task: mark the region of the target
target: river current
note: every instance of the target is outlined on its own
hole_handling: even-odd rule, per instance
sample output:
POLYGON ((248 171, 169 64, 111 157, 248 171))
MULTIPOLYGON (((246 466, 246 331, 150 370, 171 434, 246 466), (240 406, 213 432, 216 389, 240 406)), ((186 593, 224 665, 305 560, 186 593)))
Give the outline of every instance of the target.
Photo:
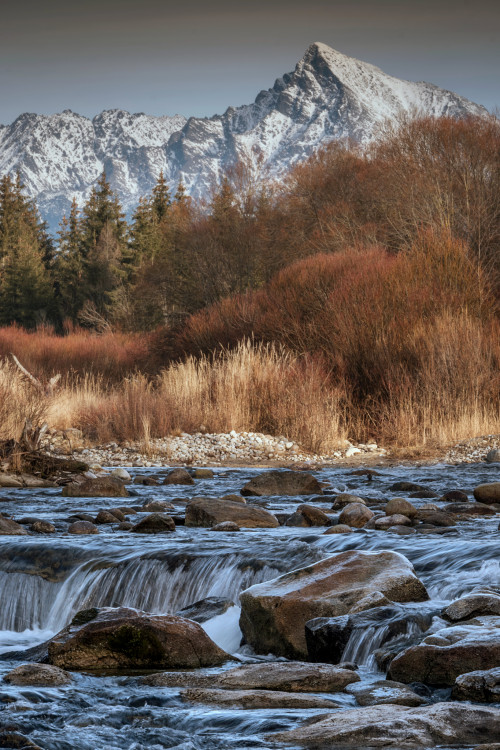
MULTIPOLYGON (((247 646, 240 647, 238 594, 245 588, 345 550, 395 550, 411 560, 432 599, 424 608, 436 610, 479 585, 500 586, 498 518, 476 518, 461 522, 444 534, 398 536, 391 532, 360 529, 345 535, 324 535, 321 528, 248 529, 232 534, 179 525, 173 534, 139 535, 101 525, 95 536, 71 536, 66 533, 68 517, 77 512, 95 515, 99 509, 142 505, 146 499, 172 500, 176 508, 174 517, 183 515, 186 499, 198 495, 218 497, 238 491, 259 470, 251 469, 216 469, 214 479, 197 480, 195 487, 132 485, 138 496, 117 499, 63 498, 60 489, 0 491, 0 511, 18 520, 30 516, 50 521, 57 527, 54 534, 0 538, 0 653, 31 648, 61 630, 78 610, 96 606, 128 606, 155 613, 170 614, 208 596, 229 597, 235 606, 201 625, 220 646, 243 661, 259 661, 247 646)), ((0 683, 0 725, 12 725, 46 750, 202 750, 270 748, 266 734, 295 727, 326 709, 276 710, 226 709, 183 703, 179 689, 144 687, 132 676, 99 676, 75 673, 72 685, 59 688, 26 688, 0 683)), ((480 483, 499 480, 499 466, 485 464, 454 466, 438 465, 381 467, 371 481, 347 468, 327 468, 313 472, 319 480, 330 482, 333 490, 346 491, 372 498, 388 498, 402 494, 387 491, 398 480, 417 482, 440 494, 456 488, 470 492, 480 483)), ((383 624, 353 635, 344 652, 344 659, 358 663, 361 678, 367 682, 383 679, 373 655, 384 638, 383 624)), ((292 513, 306 498, 271 497, 248 500, 275 513, 292 513)), ((342 693, 331 696, 344 707, 355 707, 354 697, 342 693)), ((0 661, 0 678, 23 660, 21 656, 13 661, 0 661)), ((327 496, 313 503, 327 512, 331 508, 332 498, 327 496)), ((431 628, 438 629, 444 623, 435 615, 431 628)), ((435 700, 447 698, 447 691, 436 691, 435 700)), ((436 501, 411 500, 417 506, 436 501)), ((147 475, 145 469, 130 470, 147 475)), ((236 666, 236 661, 221 668, 236 666)))

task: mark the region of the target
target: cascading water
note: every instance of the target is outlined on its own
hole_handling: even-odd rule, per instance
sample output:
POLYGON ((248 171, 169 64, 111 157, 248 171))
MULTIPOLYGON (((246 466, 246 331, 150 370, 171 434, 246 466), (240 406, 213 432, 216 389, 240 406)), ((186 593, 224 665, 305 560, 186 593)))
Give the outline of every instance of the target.
MULTIPOLYGON (((57 490, 12 491, 0 511, 17 517, 34 516, 52 521, 58 530, 52 536, 0 537, 0 639, 0 652, 17 651, 43 641, 65 626, 78 610, 90 607, 123 605, 158 613, 172 613, 208 596, 224 597, 238 604, 239 592, 250 586, 347 549, 395 550, 410 559, 432 598, 430 602, 400 606, 401 627, 390 622, 373 622, 353 630, 342 658, 359 664, 362 681, 383 679, 376 658, 377 651, 411 643, 444 625, 436 615, 447 602, 480 586, 500 587, 500 564, 498 560, 498 519, 477 518, 460 524, 443 535, 397 536, 389 532, 361 530, 349 535, 323 535, 323 529, 301 528, 254 529, 231 534, 179 527, 174 534, 140 536, 101 526, 99 535, 79 538, 67 536, 67 518, 75 512, 96 513, 97 509, 116 507, 117 501, 101 499, 63 499, 57 490)), ((0 703, 0 724, 3 705, 9 706, 9 719, 45 750, 176 750, 269 749, 266 733, 294 727, 319 710, 223 710, 185 704, 180 700, 178 690, 141 687, 118 678, 77 674, 69 688, 28 690, 5 685, 0 692, 18 703, 0 703)), ((470 490, 483 481, 496 479, 495 468, 475 467, 455 468, 434 466, 411 469, 411 478, 440 493, 455 488, 470 490)), ((408 467, 384 469, 367 485, 366 478, 352 476, 349 469, 324 470, 317 476, 346 491, 383 498, 390 483, 409 477, 408 467)), ((202 625, 212 638, 232 654, 239 649, 238 606, 232 607, 202 625)), ((197 486, 197 493, 221 496, 239 489, 254 472, 241 470, 217 474, 215 479, 197 486)), ((175 501, 180 488, 137 487, 141 501, 157 498, 175 501)), ((303 498, 271 498, 261 501, 272 512, 292 512, 303 498)), ((343 694, 336 696, 342 705, 354 707, 354 698, 343 694)), ((13 662, 0 662, 0 677, 13 667, 13 662)), ((316 505, 329 512, 331 504, 327 496, 316 505)), ((119 504, 138 503, 137 497, 119 504)), ((242 659, 250 658, 246 647, 242 659)))

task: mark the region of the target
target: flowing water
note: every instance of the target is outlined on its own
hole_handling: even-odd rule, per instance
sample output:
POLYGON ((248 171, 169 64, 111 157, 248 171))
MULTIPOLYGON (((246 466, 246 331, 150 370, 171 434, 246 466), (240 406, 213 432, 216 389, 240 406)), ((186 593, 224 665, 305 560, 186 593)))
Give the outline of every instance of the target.
MULTIPOLYGON (((96 536, 71 536, 66 533, 68 517, 74 512, 95 514, 98 509, 141 505, 145 499, 173 500, 177 515, 182 515, 187 497, 194 495, 220 496, 239 490, 257 470, 218 470, 214 479, 197 481, 195 488, 133 486, 139 497, 112 499, 61 498, 60 489, 0 491, 0 511, 18 519, 31 516, 52 521, 58 530, 53 534, 22 537, 0 537, 0 653, 21 651, 44 641, 63 628, 78 610, 95 606, 128 606, 166 615, 208 596, 229 597, 236 605, 202 625, 220 646, 244 660, 259 660, 246 646, 240 647, 238 593, 250 586, 344 550, 396 550, 410 559, 432 598, 423 605, 406 605, 411 615, 394 636, 387 621, 353 631, 343 657, 358 664, 363 681, 382 680, 374 654, 397 637, 410 643, 422 636, 422 629, 437 630, 444 624, 436 614, 446 603, 480 585, 500 586, 498 518, 466 520, 443 535, 398 536, 389 532, 360 530, 348 535, 323 535, 323 529, 286 528, 249 530, 228 534, 179 526, 174 534, 138 535, 102 526, 96 536)), ((254 710, 222 709, 183 703, 178 689, 143 687, 132 677, 107 677, 75 673, 72 685, 62 688, 23 688, 0 683, 0 726, 12 725, 46 750, 201 750, 270 748, 266 734, 298 726, 306 719, 326 710, 254 710)), ((483 464, 462 466, 385 467, 369 482, 365 476, 353 476, 351 468, 325 469, 314 473, 340 491, 351 491, 374 499, 398 495, 387 490, 393 482, 404 479, 422 484, 440 494, 451 489, 471 490, 481 482, 498 480, 498 467, 483 464)), ((305 498, 268 498, 251 501, 276 513, 292 512, 305 498)), ((22 661, 22 654, 13 661, 0 661, 0 677, 22 661)), ((337 693, 333 698, 345 707, 355 707, 354 697, 337 693)), ((329 511, 332 499, 326 495, 316 506, 329 511)), ((435 501, 413 500, 416 506, 435 501)), ((441 690, 431 700, 444 697, 441 690)))

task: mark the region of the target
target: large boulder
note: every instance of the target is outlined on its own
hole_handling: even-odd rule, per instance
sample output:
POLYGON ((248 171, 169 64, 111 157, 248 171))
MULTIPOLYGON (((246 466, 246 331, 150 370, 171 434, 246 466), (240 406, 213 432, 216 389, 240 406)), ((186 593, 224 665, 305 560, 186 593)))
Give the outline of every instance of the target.
POLYGON ((49 664, 30 663, 21 665, 13 669, 4 677, 4 681, 11 684, 21 686, 44 687, 54 687, 66 685, 71 683, 72 679, 71 675, 63 669, 49 664))
POLYGON ((279 526, 279 522, 274 515, 263 509, 250 506, 242 502, 236 502, 214 498, 198 498, 188 503, 186 507, 185 525, 191 527, 212 527, 218 524, 229 521, 236 523, 241 528, 273 528, 279 526))
POLYGON ((368 630, 380 629, 380 634, 377 641, 379 647, 399 636, 405 635, 409 632, 425 632, 432 623, 433 615, 437 614, 435 608, 428 607, 416 609, 408 609, 400 605, 389 604, 386 598, 382 597, 381 607, 377 605, 373 597, 367 604, 372 603, 372 607, 360 612, 331 618, 316 618, 306 623, 305 634, 309 658, 314 661, 338 664, 343 660, 344 651, 352 636, 357 640, 368 630))
POLYGON ((284 496, 310 495, 314 494, 319 495, 323 494, 322 488, 320 482, 312 475, 304 472, 296 471, 284 471, 274 470, 260 474, 249 481, 241 490, 242 496, 271 496, 275 495, 284 496))
POLYGON ((397 602, 424 601, 428 599, 426 589, 416 576, 411 564, 403 555, 389 551, 379 552, 347 551, 266 582, 252 586, 240 595, 242 608, 240 626, 247 641, 258 653, 273 653, 291 658, 308 656, 305 635, 305 623, 316 617, 335 617, 347 614, 364 600, 375 598, 371 606, 380 605, 380 597, 397 602))
POLYGON ((79 612, 70 624, 48 642, 48 662, 64 669, 74 670, 184 668, 206 667, 219 665, 231 658, 213 642, 198 623, 176 616, 150 614, 133 609, 122 607, 118 608, 96 608, 79 612))
POLYGON ((393 659, 389 667, 388 678, 405 683, 418 682, 438 686, 453 686, 457 677, 462 674, 479 670, 486 670, 496 667, 500 664, 500 618, 484 617, 471 622, 478 624, 464 624, 443 629, 425 638, 420 645, 413 646, 399 654, 393 659))
POLYGON ((27 535, 28 532, 19 524, 13 520, 0 516, 0 535, 27 535))
POLYGON ((343 691, 347 686, 360 680, 355 671, 326 664, 312 664, 301 662, 284 662, 274 661, 240 666, 214 675, 201 675, 197 673, 175 672, 165 672, 142 678, 140 683, 158 687, 182 687, 186 686, 219 688, 235 690, 261 690, 304 693, 313 692, 331 693, 343 691))
POLYGON ((494 482, 492 483, 485 483, 478 486, 473 490, 474 498, 478 501, 487 504, 500 504, 500 482, 494 482))
POLYGON ((116 477, 108 476, 93 478, 86 479, 80 483, 72 483, 68 484, 63 488, 62 495, 66 497, 128 497, 129 494, 123 482, 116 477))
POLYGON ((481 742, 497 740, 500 735, 500 709, 484 706, 471 706, 454 702, 414 708, 396 705, 382 705, 339 711, 328 716, 320 716, 318 721, 308 722, 299 728, 268 736, 269 740, 303 747, 322 748, 369 748, 383 747, 420 750, 442 746, 472 746, 481 742))
POLYGON ((468 673, 458 676, 452 690, 452 698, 456 700, 466 700, 476 702, 489 702, 500 703, 500 667, 487 670, 482 670, 468 673))

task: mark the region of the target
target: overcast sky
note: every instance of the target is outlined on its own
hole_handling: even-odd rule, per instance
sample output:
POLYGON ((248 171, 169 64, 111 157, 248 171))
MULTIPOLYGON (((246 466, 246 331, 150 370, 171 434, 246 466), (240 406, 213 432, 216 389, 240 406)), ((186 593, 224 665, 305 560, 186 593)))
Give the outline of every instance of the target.
POLYGON ((7 124, 23 112, 51 113, 69 109, 91 117, 104 109, 123 108, 133 112, 210 116, 229 107, 251 102, 261 89, 270 87, 279 76, 292 70, 311 42, 320 41, 344 53, 377 65, 389 74, 415 81, 425 80, 454 91, 492 109, 500 105, 500 3, 489 0, 374 0, 301 0, 256 0, 241 5, 235 0, 83 0, 6 0, 0 13, 0 122, 7 124))

